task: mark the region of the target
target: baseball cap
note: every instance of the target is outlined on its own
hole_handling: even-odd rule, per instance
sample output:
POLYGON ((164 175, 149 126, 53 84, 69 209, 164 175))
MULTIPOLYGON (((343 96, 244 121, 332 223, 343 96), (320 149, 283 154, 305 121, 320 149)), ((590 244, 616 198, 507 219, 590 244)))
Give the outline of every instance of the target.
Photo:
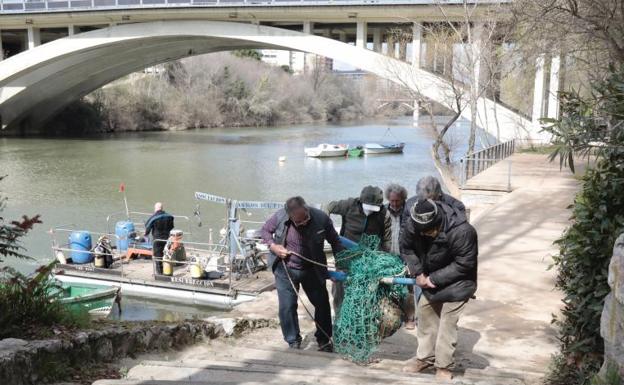
POLYGON ((365 209, 368 209, 372 211, 380 211, 381 207, 383 203, 383 192, 381 188, 374 186, 369 185, 363 188, 360 195, 360 201, 365 209), (373 206, 376 208, 364 207, 366 206, 373 206))

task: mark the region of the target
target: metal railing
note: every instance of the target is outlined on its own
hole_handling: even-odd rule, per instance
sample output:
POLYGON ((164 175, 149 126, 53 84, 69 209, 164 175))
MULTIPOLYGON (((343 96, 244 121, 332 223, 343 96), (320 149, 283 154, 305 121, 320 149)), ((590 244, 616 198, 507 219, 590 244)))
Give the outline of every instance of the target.
MULTIPOLYGON (((155 8, 206 7, 256 7, 307 6, 382 5, 427 5, 436 4, 435 0, 0 0, 0 13, 40 13, 70 11, 103 10, 112 9, 155 8)), ((463 0, 446 0, 444 4, 462 4, 463 0)), ((501 0, 489 0, 493 3, 501 2, 501 0)))
MULTIPOLYGON (((516 139, 500 143, 473 153, 461 159, 460 179, 462 188, 466 187, 466 182, 470 179, 487 169, 510 156, 515 152, 516 144, 516 139)), ((511 192, 511 161, 508 161, 507 190, 511 192)))

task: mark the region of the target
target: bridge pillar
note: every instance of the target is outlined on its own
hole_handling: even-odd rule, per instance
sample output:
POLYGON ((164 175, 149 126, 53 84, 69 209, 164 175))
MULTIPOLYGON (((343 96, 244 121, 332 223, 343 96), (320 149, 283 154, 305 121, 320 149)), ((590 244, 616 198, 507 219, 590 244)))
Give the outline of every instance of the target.
POLYGON ((4 52, 2 42, 2 30, 0 30, 0 60, 1 62, 4 58, 4 52))
POLYGON ((472 33, 472 40, 470 49, 472 54, 473 74, 473 84, 475 95, 480 94, 481 78, 481 64, 483 52, 483 40, 485 32, 485 27, 483 23, 478 23, 474 25, 472 33))
POLYGON ((545 62, 543 53, 537 57, 536 62, 536 69, 534 85, 533 105, 532 114, 532 121, 535 126, 539 126, 539 120, 542 116, 544 99, 544 68, 545 62))
POLYGON ((560 56, 556 55, 551 58, 550 73, 549 89, 548 100, 548 109, 547 116, 548 118, 557 119, 559 116, 559 101, 558 97, 560 77, 560 56))
POLYGON ((374 28, 373 31, 373 51, 379 53, 383 52, 382 51, 382 32, 381 28, 374 28))
POLYGON ((366 49, 367 47, 367 35, 368 37, 367 28, 367 23, 364 21, 359 20, 361 21, 357 21, 356 26, 356 46, 362 48, 366 49))
POLYGON ((28 26, 27 30, 28 40, 28 49, 32 49, 41 44, 40 31, 40 29, 32 26, 28 26))
POLYGON ((338 30, 339 40, 340 41, 346 43, 347 41, 347 35, 345 31, 344 30, 340 30, 339 32, 338 30))
POLYGON ((68 26, 68 36, 72 36, 72 35, 76 34, 77 30, 76 26, 72 24, 71 24, 69 25, 68 26))
POLYGON ((421 42, 422 28, 422 24, 418 23, 414 23, 413 26, 412 50, 411 55, 411 64, 416 68, 420 68, 421 52, 421 42))
POLYGON ((303 33, 308 34, 313 34, 314 27, 314 23, 310 21, 304 21, 303 24, 303 33))

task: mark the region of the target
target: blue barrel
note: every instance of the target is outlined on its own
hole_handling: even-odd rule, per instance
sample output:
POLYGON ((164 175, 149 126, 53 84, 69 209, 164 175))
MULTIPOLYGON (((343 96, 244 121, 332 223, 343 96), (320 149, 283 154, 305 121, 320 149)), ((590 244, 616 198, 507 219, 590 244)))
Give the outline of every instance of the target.
POLYGON ((92 239, 90 233, 86 231, 75 231, 70 234, 69 239, 69 247, 71 251, 70 254, 72 261, 77 264, 82 264, 89 263, 93 261, 93 256, 91 252, 92 244, 92 239))
POLYGON ((135 227, 133 222, 127 221, 120 221, 116 223, 115 229, 115 233, 118 238, 117 241, 117 247, 118 251, 122 252, 127 250, 129 245, 131 235, 135 234, 135 227))

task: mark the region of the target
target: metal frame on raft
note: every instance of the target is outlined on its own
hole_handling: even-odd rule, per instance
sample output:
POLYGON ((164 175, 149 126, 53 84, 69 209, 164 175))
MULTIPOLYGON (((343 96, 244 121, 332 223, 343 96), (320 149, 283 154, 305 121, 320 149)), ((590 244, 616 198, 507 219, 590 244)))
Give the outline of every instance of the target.
MULTIPOLYGON (((195 192, 195 198, 199 201, 205 201, 223 205, 226 207, 226 219, 227 227, 224 241, 228 247, 229 255, 230 271, 233 271, 233 263, 236 259, 237 255, 241 255, 246 259, 248 258, 247 253, 240 241, 246 239, 240 235, 242 221, 240 219, 238 213, 238 209, 267 209, 276 210, 284 207, 283 203, 264 201, 240 201, 212 194, 200 192, 195 192)), ((231 286, 232 274, 229 275, 230 284, 231 286)), ((199 217, 199 208, 196 213, 199 217)))
MULTIPOLYGON (((122 219, 125 215, 125 219, 133 223, 135 228, 144 230, 145 222, 137 221, 133 220, 133 216, 145 217, 146 220, 154 214, 152 213, 141 212, 135 211, 121 212, 117 212, 110 214, 106 217, 106 228, 107 232, 111 233, 111 220, 115 219, 118 220, 122 219)), ((192 223, 191 219, 187 216, 181 215, 172 215, 175 220, 183 220, 187 225, 183 229, 185 237, 186 236, 190 239, 192 239, 192 223)))
MULTIPOLYGON (((66 283, 92 284, 116 286, 120 287, 125 294, 138 296, 160 300, 167 299, 180 303, 228 308, 254 299, 256 295, 249 293, 245 293, 233 288, 231 278, 227 284, 207 280, 178 275, 166 276, 153 274, 153 280, 147 280, 130 277, 124 262, 125 253, 114 250, 112 254, 114 263, 112 269, 95 267, 93 263, 79 264, 59 264, 55 270, 55 278, 66 283)), ((183 242, 186 250, 192 254, 202 254, 207 255, 219 253, 223 245, 194 242, 183 242)), ((59 251, 68 253, 76 250, 58 244, 55 237, 59 233, 71 234, 75 230, 62 228, 49 230, 53 240, 53 254, 59 251)), ((176 264, 191 266, 195 262, 187 260, 188 261, 170 261, 176 264)), ((90 232, 91 235, 105 235, 119 240, 120 238, 114 234, 90 232)), ((219 267, 227 271, 229 265, 220 265, 219 267)), ((155 242, 166 242, 169 240, 155 240, 155 242)), ((154 260, 152 260, 152 269, 154 269, 154 260)))

